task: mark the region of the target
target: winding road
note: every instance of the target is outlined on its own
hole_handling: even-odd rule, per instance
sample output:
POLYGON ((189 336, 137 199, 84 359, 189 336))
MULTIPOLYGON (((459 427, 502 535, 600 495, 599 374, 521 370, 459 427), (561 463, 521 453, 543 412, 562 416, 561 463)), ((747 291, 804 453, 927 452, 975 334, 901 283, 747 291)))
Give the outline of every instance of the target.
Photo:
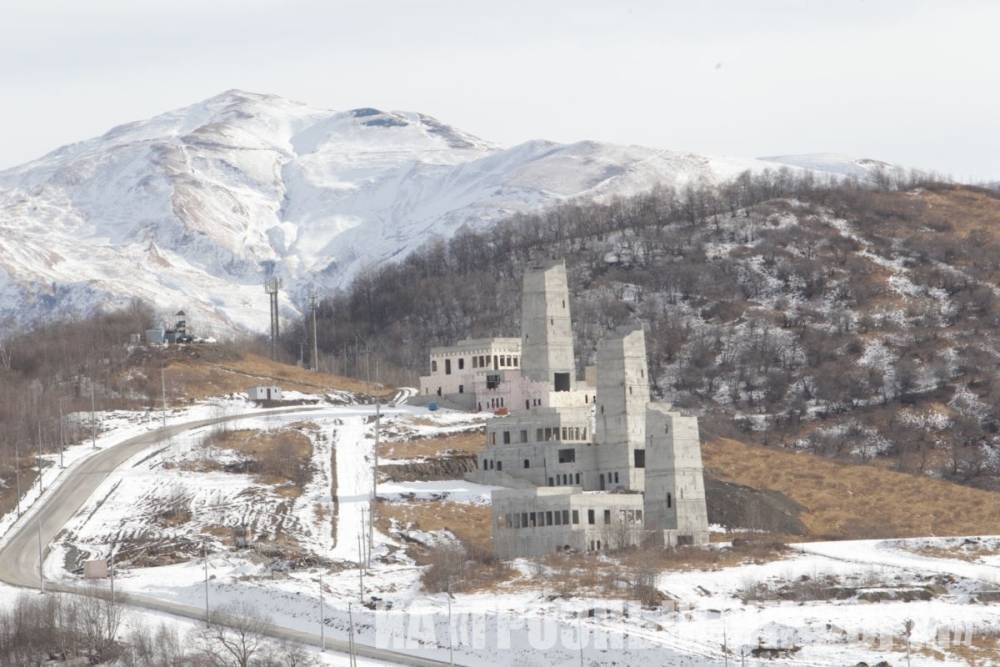
MULTIPOLYGON (((143 450, 186 431, 254 416, 307 413, 324 408, 299 406, 294 408, 256 411, 177 424, 128 439, 106 448, 70 469, 58 487, 41 498, 31 514, 23 517, 11 530, 11 535, 0 551, 0 581, 19 587, 37 589, 41 588, 39 540, 43 547, 47 547, 102 483, 115 469, 143 450)), ((205 613, 203 609, 134 594, 119 594, 116 599, 126 604, 197 620, 204 620, 205 613)), ((440 667, 449 663, 363 645, 355 642, 355 653, 360 656, 396 664, 417 667, 440 667)), ((318 635, 269 624, 265 633, 274 638, 319 646, 321 641, 318 635)), ((46 581, 45 589, 84 595, 96 592, 46 581)), ((338 652, 348 653, 347 641, 326 638, 325 648, 338 652)))

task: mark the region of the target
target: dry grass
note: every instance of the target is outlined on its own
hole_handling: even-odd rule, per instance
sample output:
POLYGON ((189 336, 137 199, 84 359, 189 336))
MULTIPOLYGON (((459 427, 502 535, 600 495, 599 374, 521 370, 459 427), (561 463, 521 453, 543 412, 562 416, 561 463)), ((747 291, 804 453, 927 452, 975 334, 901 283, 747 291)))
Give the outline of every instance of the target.
POLYGON ((206 355, 198 358, 180 356, 170 359, 166 372, 169 393, 192 401, 214 396, 244 392, 251 386, 265 382, 273 382, 284 389, 316 394, 331 391, 346 391, 385 398, 391 397, 396 390, 391 387, 368 383, 351 378, 324 373, 315 373, 296 366, 276 362, 256 354, 249 353, 233 359, 213 359, 206 355))
POLYGON ((945 224, 959 233, 963 238, 974 232, 987 234, 995 239, 1000 239, 1000 217, 998 211, 996 195, 981 190, 957 187, 944 190, 924 191, 919 198, 926 207, 923 212, 923 216, 928 222, 945 224))
POLYGON ((939 559, 952 559, 970 562, 982 562, 982 558, 996 555, 1000 553, 1000 549, 981 543, 974 543, 970 540, 963 544, 957 544, 949 546, 925 545, 909 546, 904 544, 902 548, 919 555, 939 559))
MULTIPOLYGON (((490 528, 491 520, 491 511, 489 507, 470 504, 438 501, 388 502, 380 499, 375 505, 376 527, 385 534, 391 534, 392 520, 396 521, 398 525, 428 532, 448 530, 468 549, 478 551, 492 551, 492 545, 490 528)), ((414 550, 411 554, 419 563, 421 556, 419 550, 414 550)))
POLYGON ((523 577, 505 585, 505 588, 535 589, 540 586, 555 595, 565 597, 584 595, 609 598, 634 600, 648 606, 663 605, 669 598, 655 587, 656 578, 660 573, 673 571, 714 570, 746 564, 760 564, 782 559, 790 553, 783 543, 773 541, 736 541, 732 546, 712 549, 685 547, 672 550, 656 549, 631 549, 609 555, 592 553, 564 553, 552 554, 533 560, 543 567, 545 574, 541 577, 523 577))
MULTIPOLYGON (((0 474, 0 512, 0 517, 17 509, 17 481, 12 460, 10 466, 0 474)), ((36 483, 38 474, 36 469, 32 468, 34 460, 29 463, 23 456, 19 466, 20 486, 22 495, 36 483)), ((22 503, 22 510, 27 508, 22 503)))
POLYGON ((375 518, 378 529, 385 534, 391 534, 393 525, 430 532, 449 531, 459 540, 459 544, 427 547, 411 544, 407 549, 408 555, 425 568, 421 578, 425 590, 438 593, 449 588, 454 592, 489 592, 514 578, 517 574, 509 565, 493 557, 490 530, 490 507, 442 501, 393 502, 379 501, 375 506, 375 518))
MULTIPOLYGON (((927 657, 937 661, 942 662, 947 658, 962 660, 971 667, 993 667, 1000 664, 1000 632, 994 629, 984 628, 975 628, 968 636, 966 628, 956 628, 947 641, 933 644, 914 647, 913 654, 927 657)), ((901 638, 897 638, 897 644, 905 645, 905 641, 901 638)), ((900 662, 906 661, 904 656, 900 662)))
POLYGON ((708 549, 696 547, 681 547, 672 550, 656 549, 637 549, 623 552, 620 557, 621 562, 628 567, 666 571, 714 570, 746 564, 762 564, 782 559, 791 553, 782 540, 769 534, 766 538, 750 540, 735 539, 731 546, 708 549))
POLYGON ((875 466, 847 464, 804 453, 797 453, 750 445, 727 438, 716 438, 703 444, 703 455, 706 469, 719 479, 762 489, 778 491, 807 508, 800 518, 812 538, 847 539, 884 537, 951 536, 1000 532, 1000 494, 921 476, 896 472, 875 466))
MULTIPOLYGON (((253 473, 259 482, 275 487, 276 492, 285 497, 292 498, 299 497, 311 474, 312 441, 298 430, 288 428, 277 431, 242 430, 217 432, 202 443, 202 447, 225 449, 238 452, 245 461, 245 464, 231 471, 253 473)), ((218 470, 219 466, 208 458, 200 464, 218 470)))
POLYGON ((485 436, 482 430, 435 437, 422 438, 399 442, 384 442, 379 445, 379 458, 388 460, 397 459, 428 458, 437 458, 458 454, 474 455, 485 449, 485 436))

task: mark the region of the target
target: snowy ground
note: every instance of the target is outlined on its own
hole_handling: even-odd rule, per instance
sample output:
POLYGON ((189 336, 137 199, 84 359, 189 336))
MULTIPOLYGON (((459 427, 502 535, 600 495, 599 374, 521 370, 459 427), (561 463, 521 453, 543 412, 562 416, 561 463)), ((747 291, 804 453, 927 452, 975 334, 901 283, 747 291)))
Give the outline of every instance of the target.
MULTIPOLYGON (((290 503, 249 475, 216 471, 192 472, 177 464, 206 455, 199 446, 205 430, 194 430, 136 456, 110 476, 53 547, 44 567, 49 578, 75 582, 79 576, 65 569, 67 551, 76 548, 103 556, 117 539, 146 534, 208 541, 208 604, 214 608, 233 602, 251 602, 283 626, 319 634, 321 577, 326 637, 347 639, 349 605, 364 643, 445 660, 452 644, 457 665, 579 665, 582 636, 584 665, 724 665, 722 646, 730 650, 729 664, 738 664, 743 652, 748 664, 853 665, 860 661, 905 664, 902 635, 905 621, 913 619, 912 645, 922 650, 910 664, 965 664, 948 647, 1000 629, 1000 611, 990 595, 1000 590, 1000 540, 939 538, 801 544, 786 558, 767 564, 662 573, 656 585, 677 604, 648 611, 618 600, 556 596, 536 564, 519 560, 514 567, 535 576, 533 583, 487 593, 457 594, 451 600, 452 631, 448 630, 449 601, 445 595, 429 595, 420 590, 420 568, 405 557, 392 537, 375 533, 375 557, 370 570, 358 570, 358 545, 370 510, 374 440, 374 406, 332 406, 306 415, 253 415, 228 428, 277 429, 308 420, 318 428, 304 430, 313 442, 313 475, 302 495, 290 503), (288 570, 275 561, 228 548, 207 529, 250 521, 263 534, 278 528, 268 515, 280 509, 280 529, 318 560, 288 570), (148 521, 149 499, 166 495, 184 496, 193 508, 191 520, 167 527, 148 521), (749 654, 759 647, 798 649, 771 662, 749 654), (336 475, 337 498, 330 497, 331 476, 336 475), (336 449, 336 471, 330 465, 331 449, 336 449), (375 609, 359 607, 362 599, 375 609)), ((156 567, 124 567, 117 572, 118 588, 196 607, 204 606, 206 562, 195 552, 182 561, 156 567)), ((386 433, 436 434, 477 427, 484 417, 402 406, 382 409, 386 433)), ((380 497, 488 504, 490 487, 447 480, 379 484, 380 497)), ((126 415, 97 442, 101 447, 159 425, 158 415, 126 415)), ((171 421, 211 416, 248 407, 237 401, 200 406, 171 416, 171 421)), ((66 453, 68 467, 88 454, 84 445, 66 453)), ((58 483, 57 469, 50 467, 44 485, 58 483)), ((0 603, 11 598, 10 589, 0 589, 0 603)), ((136 618, 167 618, 142 611, 136 618)))

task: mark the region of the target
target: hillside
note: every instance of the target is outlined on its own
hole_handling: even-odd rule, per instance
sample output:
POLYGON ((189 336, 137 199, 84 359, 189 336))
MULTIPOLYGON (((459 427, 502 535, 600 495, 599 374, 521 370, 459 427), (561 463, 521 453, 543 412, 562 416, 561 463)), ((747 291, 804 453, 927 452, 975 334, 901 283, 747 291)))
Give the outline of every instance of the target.
POLYGON ((449 238, 465 226, 482 230, 512 214, 533 212, 570 199, 601 200, 648 191, 655 187, 718 182, 748 171, 776 170, 866 178, 879 169, 881 164, 837 156, 788 156, 766 160, 719 158, 634 146, 619 146, 587 141, 568 144, 539 140, 503 148, 424 114, 361 108, 333 112, 274 96, 232 90, 190 106, 115 128, 101 136, 63 147, 35 161, 0 173, 0 324, 26 324, 57 314, 81 313, 126 303, 135 296, 171 313, 182 307, 200 332, 229 337, 236 331, 262 331, 267 323, 267 302, 260 283, 271 274, 283 278, 282 310, 294 317, 312 286, 322 291, 343 285, 362 269, 404 256, 432 237, 449 238))
POLYGON ((128 337, 151 323, 152 313, 148 307, 136 302, 128 308, 78 319, 59 320, 20 335, 0 340, 0 514, 14 504, 18 482, 25 491, 37 477, 36 453, 58 453, 62 439, 67 446, 91 439, 90 414, 92 407, 98 412, 98 432, 121 418, 120 410, 139 415, 161 407, 164 386, 170 408, 189 408, 206 399, 244 393, 256 384, 277 384, 287 391, 327 397, 334 402, 348 400, 347 393, 361 400, 374 396, 388 401, 394 394, 394 388, 321 372, 315 373, 294 365, 273 361, 257 352, 252 344, 202 344, 162 349, 127 345, 128 337), (20 473, 20 481, 15 473, 15 463, 20 473))
POLYGON ((991 190, 916 182, 900 188, 819 187, 808 181, 746 177, 732 185, 683 193, 665 190, 604 205, 569 205, 541 215, 517 218, 483 233, 465 232, 448 243, 432 244, 401 262, 361 276, 346 292, 324 304, 321 313, 337 315, 322 329, 321 344, 349 366, 358 340, 388 368, 407 369, 411 380, 424 369, 428 347, 467 336, 510 335, 518 332, 518 279, 533 257, 565 257, 568 261, 579 367, 592 363, 596 340, 610 327, 635 318, 647 324, 650 368, 658 396, 699 414, 712 433, 857 461, 881 460, 903 471, 922 472, 976 485, 996 486, 1000 470, 997 449, 1000 338, 996 335, 997 297, 1000 292, 1000 197, 991 190))
POLYGON ((780 493, 803 508, 799 517, 805 527, 805 536, 812 539, 831 539, 903 538, 925 536, 956 536, 1000 533, 1000 493, 971 488, 950 482, 894 471, 881 466, 836 462, 805 452, 791 452, 749 444, 726 438, 715 438, 705 442, 703 452, 706 470, 711 477, 757 489, 780 493))

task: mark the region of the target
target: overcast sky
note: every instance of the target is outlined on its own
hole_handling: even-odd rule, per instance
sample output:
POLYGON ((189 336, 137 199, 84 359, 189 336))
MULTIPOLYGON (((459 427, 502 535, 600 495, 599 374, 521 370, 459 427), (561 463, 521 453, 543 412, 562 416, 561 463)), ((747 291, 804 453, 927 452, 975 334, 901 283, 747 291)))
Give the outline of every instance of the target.
POLYGON ((839 152, 933 169, 961 178, 1000 180, 1000 2, 835 1, 745 0, 739 2, 591 0, 319 1, 222 0, 2 0, 0 17, 0 168, 24 162, 63 144, 94 136, 115 125, 189 104, 231 88, 273 93, 336 110, 364 106, 422 111, 479 136, 508 145, 539 137, 567 142, 590 139, 743 157, 810 152, 839 152))

